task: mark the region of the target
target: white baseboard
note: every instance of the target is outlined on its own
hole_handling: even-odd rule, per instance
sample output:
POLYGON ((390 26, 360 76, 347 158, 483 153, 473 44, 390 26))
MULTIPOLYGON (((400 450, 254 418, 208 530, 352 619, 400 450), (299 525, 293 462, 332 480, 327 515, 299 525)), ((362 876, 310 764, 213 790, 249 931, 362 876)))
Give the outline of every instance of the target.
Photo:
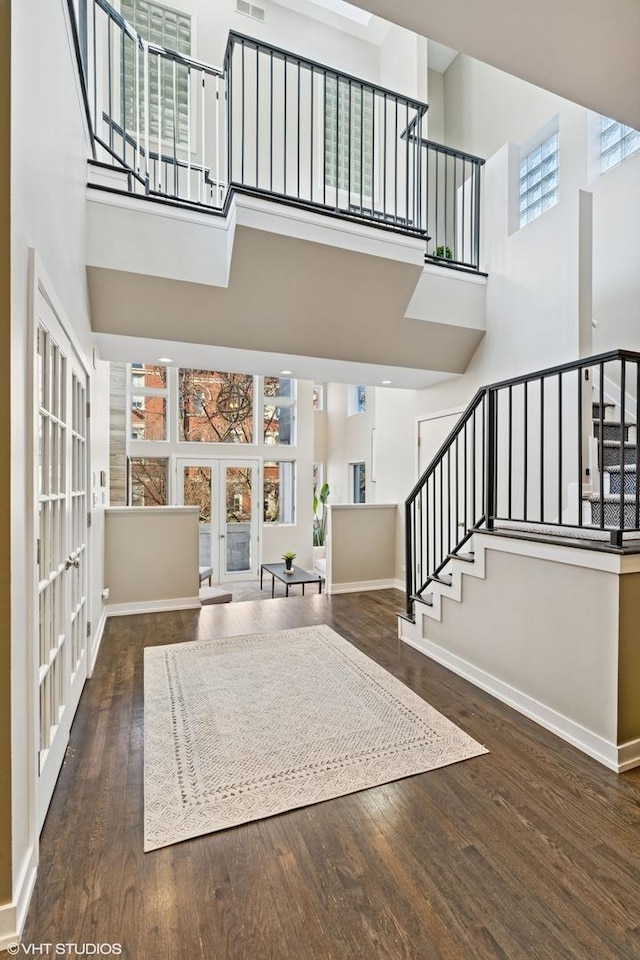
POLYGON ((335 583, 329 585, 327 591, 331 595, 335 594, 370 591, 395 588, 398 582, 394 579, 376 580, 355 582, 335 583))
POLYGON ((401 623, 401 640, 429 657, 539 724, 616 773, 640 765, 640 740, 632 741, 620 747, 587 729, 581 725, 474 665, 428 640, 414 637, 403 631, 401 623))
POLYGON ((89 679, 92 676, 104 633, 107 617, 107 608, 103 606, 98 624, 92 639, 92 645, 89 653, 88 674, 89 679))
POLYGON ((199 595, 194 597, 177 598, 149 601, 137 601, 126 603, 108 605, 105 609, 107 617, 131 615, 160 612, 174 611, 188 609, 196 609, 201 607, 199 595))
POLYGON ((15 943, 20 939, 35 884, 37 873, 38 855, 36 847, 31 847, 25 856, 23 865, 17 885, 16 896, 11 903, 0 906, 0 951, 6 950, 8 946, 15 943))
POLYGON ((624 772, 640 765, 640 738, 639 738, 618 746, 618 772, 624 772))

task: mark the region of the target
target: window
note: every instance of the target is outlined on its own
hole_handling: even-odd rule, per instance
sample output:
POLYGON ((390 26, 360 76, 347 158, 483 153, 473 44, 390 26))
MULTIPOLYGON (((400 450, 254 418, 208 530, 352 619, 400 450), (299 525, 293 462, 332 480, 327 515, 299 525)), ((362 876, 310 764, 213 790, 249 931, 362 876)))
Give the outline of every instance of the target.
POLYGON ((290 461, 271 461, 264 463, 263 517, 265 523, 295 523, 294 496, 294 484, 295 464, 290 461))
POLYGON ((520 161, 519 200, 519 215, 520 227, 524 226, 558 203, 559 154, 559 136, 557 130, 520 161))
POLYGON ((324 411, 324 388, 322 384, 315 384, 313 388, 313 409, 316 411, 324 411))
POLYGON ((373 91, 358 83, 327 76, 325 87, 325 181, 327 186, 349 191, 349 202, 353 196, 372 199, 373 144, 373 91))
POLYGON ((605 117, 600 117, 600 141, 601 173, 605 172, 640 149, 640 132, 631 127, 605 117))
POLYGON ((265 377, 263 395, 263 444, 290 445, 294 443, 295 404, 293 380, 276 377, 265 377))
POLYGON ((359 462, 351 465, 351 479, 352 501, 355 504, 366 502, 366 471, 364 462, 359 462))
POLYGON ((348 414, 351 415, 362 413, 366 411, 366 387, 363 385, 358 385, 350 387, 348 398, 348 414))
POLYGON ((128 479, 128 504, 135 506, 162 506, 168 504, 168 460, 164 458, 131 458, 129 462, 128 479))
POLYGON ((130 436, 131 440, 162 441, 167 439, 166 425, 167 421, 167 369, 163 366, 139 364, 132 364, 130 368, 130 415, 130 436))
MULTIPOLYGON (((156 56, 149 56, 149 134, 153 137, 161 136, 168 140, 183 144, 188 143, 189 103, 189 77, 187 67, 176 64, 175 75, 175 103, 174 98, 174 71, 172 65, 156 56)), ((191 56, 192 31, 190 15, 147 0, 121 0, 121 11, 124 18, 137 30, 144 39, 186 56, 191 56)), ((130 42, 124 45, 123 80, 126 124, 128 131, 139 127, 141 134, 144 129, 144 73, 141 68, 142 58, 137 59, 141 75, 136 80, 136 60, 134 43, 130 42), (140 117, 135 118, 135 93, 138 92, 140 117)))
POLYGON ((253 377, 249 375, 192 369, 180 369, 178 375, 179 395, 178 400, 179 410, 180 440, 192 442, 253 443, 254 397, 253 377))

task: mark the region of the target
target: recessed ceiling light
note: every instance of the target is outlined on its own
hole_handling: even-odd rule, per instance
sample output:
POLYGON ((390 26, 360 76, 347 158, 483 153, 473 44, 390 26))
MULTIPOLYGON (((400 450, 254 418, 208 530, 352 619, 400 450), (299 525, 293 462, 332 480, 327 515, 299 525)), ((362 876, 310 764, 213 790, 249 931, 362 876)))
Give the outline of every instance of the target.
POLYGON ((392 381, 387 379, 380 382, 384 385, 389 385, 393 382, 392 381))
POLYGON ((288 376, 292 374, 292 371, 290 370, 281 370, 280 373, 282 375, 288 376))
POLYGON ((166 357, 160 357, 162 358, 158 358, 158 362, 161 363, 172 363, 174 359, 166 357))

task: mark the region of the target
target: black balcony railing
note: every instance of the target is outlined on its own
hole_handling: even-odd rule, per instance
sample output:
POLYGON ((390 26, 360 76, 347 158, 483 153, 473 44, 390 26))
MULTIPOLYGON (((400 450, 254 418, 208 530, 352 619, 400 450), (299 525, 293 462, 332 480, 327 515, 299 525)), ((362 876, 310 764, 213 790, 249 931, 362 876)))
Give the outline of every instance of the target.
POLYGON ((296 54, 233 32, 229 36, 222 70, 144 40, 106 0, 87 0, 85 65, 93 131, 98 158, 129 172, 128 190, 224 212, 234 189, 424 239, 427 258, 454 267, 479 270, 480 206, 480 170, 483 161, 426 140, 423 135, 427 105, 296 54))
POLYGON ((592 539, 605 540, 616 549, 640 544, 640 445, 636 434, 640 411, 640 353, 619 350, 504 381, 479 390, 405 502, 407 614, 412 617, 416 599, 423 599, 430 584, 440 578, 451 557, 459 552, 475 530, 483 528, 569 534, 586 542, 592 539))
POLYGON ((426 221, 421 182, 422 170, 421 144, 417 136, 407 136, 408 130, 420 130, 428 106, 292 53, 231 32, 225 62, 229 102, 229 166, 231 182, 256 193, 356 219, 362 219, 422 237, 426 236, 426 221))

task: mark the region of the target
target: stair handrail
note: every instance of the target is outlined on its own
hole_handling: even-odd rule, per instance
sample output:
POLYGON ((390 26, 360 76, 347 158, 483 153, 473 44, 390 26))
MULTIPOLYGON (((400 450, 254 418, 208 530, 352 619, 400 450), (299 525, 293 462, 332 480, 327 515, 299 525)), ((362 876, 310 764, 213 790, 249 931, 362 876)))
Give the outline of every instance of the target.
MULTIPOLYGON (((487 387, 481 387, 469 403, 406 499, 405 504, 405 548, 406 596, 407 614, 412 618, 415 598, 420 597, 432 579, 437 576, 446 563, 446 559, 441 559, 425 577, 423 570, 418 586, 416 561, 414 548, 417 538, 415 505, 428 486, 430 480, 465 430, 466 426, 483 406, 487 393, 487 387)), ((471 529, 476 529, 485 522, 486 512, 484 505, 484 496, 480 500, 481 511, 472 521, 471 529)), ((456 542, 452 552, 457 552, 471 536, 471 532, 465 531, 465 535, 456 542)), ((424 510, 418 520, 422 526, 424 510)), ((478 513, 474 508, 473 513, 478 513)), ((484 419, 484 409, 482 413, 484 419)))
MULTIPOLYGON (((604 401, 603 384, 604 364, 618 361, 622 363, 622 384, 624 388, 626 362, 636 364, 636 382, 640 393, 640 352, 622 349, 616 349, 487 384, 479 388, 423 472, 405 500, 405 544, 406 610, 408 618, 413 619, 415 600, 420 598, 427 587, 438 576, 453 554, 457 554, 476 529, 493 529, 496 510, 497 482, 496 464, 497 460, 496 434, 497 426, 497 405, 500 392, 537 381, 542 382, 549 379, 595 367, 600 369, 600 404, 604 401), (435 562, 432 568, 425 571, 421 563, 423 550, 421 541, 421 558, 416 557, 417 541, 428 527, 430 506, 429 485, 439 468, 442 483, 444 461, 451 453, 470 421, 477 416, 482 407, 481 477, 479 484, 481 493, 478 506, 473 512, 470 524, 466 523, 462 536, 454 538, 450 549, 435 562)), ((621 486, 620 501, 620 528, 611 532, 611 543, 618 546, 622 544, 621 534, 626 528, 622 522, 623 514, 624 491, 621 486)), ((578 433, 581 437, 582 411, 580 401, 577 405, 578 433)), ((620 445, 624 446, 624 416, 623 412, 620 445)), ((604 529, 604 506, 601 507, 600 529, 604 529)), ((582 400, 582 378, 579 378, 579 396, 582 400)), ((580 447, 579 457, 581 466, 579 473, 582 477, 582 451, 580 447)), ((458 450, 456 446, 456 472, 459 467, 458 450)), ((636 518, 640 495, 636 493, 636 518)), ((451 529, 451 518, 447 519, 447 529, 451 529)), ((604 415, 601 410, 600 423, 604 422, 604 415)), ((584 526, 580 523, 565 526, 584 526)), ((465 445, 465 471, 467 466, 465 445)), ((427 568, 430 555, 427 551, 427 568)), ((441 517, 440 532, 444 521, 441 517)), ((577 497, 583 496, 580 489, 577 497)), ((636 400, 640 405, 640 396, 636 400)))

